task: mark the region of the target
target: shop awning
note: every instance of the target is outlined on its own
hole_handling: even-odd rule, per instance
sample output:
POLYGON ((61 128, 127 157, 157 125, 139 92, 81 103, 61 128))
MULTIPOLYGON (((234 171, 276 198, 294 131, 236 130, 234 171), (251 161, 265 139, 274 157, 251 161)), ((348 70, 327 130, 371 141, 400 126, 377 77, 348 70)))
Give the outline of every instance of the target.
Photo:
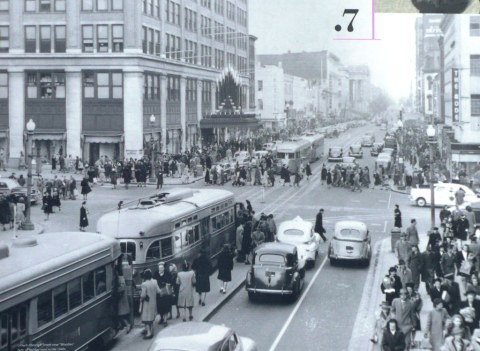
POLYGON ((47 140, 54 141, 52 140, 58 141, 62 141, 66 139, 66 133, 62 132, 61 133, 49 132, 34 132, 32 136, 32 140, 47 140))
POLYGON ((84 141, 90 143, 117 143, 122 142, 122 135, 106 136, 88 135, 84 135, 84 141))

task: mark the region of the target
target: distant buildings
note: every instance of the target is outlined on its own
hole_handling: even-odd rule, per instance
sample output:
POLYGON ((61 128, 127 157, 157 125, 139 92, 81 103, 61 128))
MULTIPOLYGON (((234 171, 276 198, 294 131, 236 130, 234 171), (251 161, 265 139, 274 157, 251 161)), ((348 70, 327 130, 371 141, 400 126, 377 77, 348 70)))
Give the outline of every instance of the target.
POLYGON ((344 66, 338 56, 328 51, 307 53, 307 52, 274 55, 257 55, 256 77, 257 83, 256 107, 261 120, 268 126, 282 128, 288 126, 303 124, 313 126, 319 121, 333 123, 352 118, 356 115, 367 112, 371 96, 370 72, 368 66, 344 66))

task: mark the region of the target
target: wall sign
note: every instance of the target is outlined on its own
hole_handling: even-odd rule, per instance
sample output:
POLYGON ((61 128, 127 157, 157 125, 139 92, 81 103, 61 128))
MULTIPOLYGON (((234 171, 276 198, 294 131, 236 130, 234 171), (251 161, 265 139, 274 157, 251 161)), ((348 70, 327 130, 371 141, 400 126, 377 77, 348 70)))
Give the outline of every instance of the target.
POLYGON ((453 68, 452 71, 452 122, 457 122, 459 121, 460 111, 460 90, 459 92, 460 84, 459 69, 457 68, 453 68))

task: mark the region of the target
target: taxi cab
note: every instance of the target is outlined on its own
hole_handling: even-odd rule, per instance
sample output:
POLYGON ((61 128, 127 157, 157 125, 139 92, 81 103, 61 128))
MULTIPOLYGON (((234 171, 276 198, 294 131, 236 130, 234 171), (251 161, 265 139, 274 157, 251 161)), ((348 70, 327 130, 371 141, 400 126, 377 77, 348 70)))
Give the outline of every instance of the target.
POLYGON ((332 266, 340 260, 357 260, 367 266, 369 265, 371 257, 371 238, 366 224, 362 222, 350 220, 351 221, 340 221, 335 224, 334 235, 330 243, 328 251, 328 256, 332 266))

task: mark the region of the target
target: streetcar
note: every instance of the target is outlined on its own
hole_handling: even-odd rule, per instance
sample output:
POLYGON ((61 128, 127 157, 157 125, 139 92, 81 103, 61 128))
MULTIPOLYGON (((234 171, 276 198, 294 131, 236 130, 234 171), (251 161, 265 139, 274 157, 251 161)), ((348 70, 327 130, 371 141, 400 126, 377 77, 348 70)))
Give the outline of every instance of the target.
POLYGON ((225 244, 235 244, 236 214, 236 205, 233 192, 219 189, 197 189, 181 188, 159 193, 146 198, 140 199, 136 205, 105 214, 98 220, 96 229, 98 233, 117 239, 120 243, 122 253, 128 254, 133 262, 133 280, 137 287, 133 297, 138 302, 139 290, 142 280, 141 273, 148 268, 155 272, 159 262, 174 263, 179 269, 185 260, 191 263, 201 250, 205 250, 211 259, 213 266, 216 266, 217 257, 225 244))
POLYGON ((302 163, 305 159, 309 159, 311 154, 311 142, 304 139, 299 138, 297 139, 291 139, 287 141, 277 144, 277 165, 280 169, 284 165, 286 165, 291 173, 294 173, 298 171, 302 163))
POLYGON ((301 138, 310 142, 310 153, 309 160, 310 162, 314 162, 323 158, 324 156, 324 134, 306 133, 306 134, 301 136, 301 138))
POLYGON ((114 297, 115 288, 115 264, 121 252, 119 243, 114 239, 94 233, 76 232, 57 232, 15 239, 10 244, 0 243, 0 351, 12 351, 29 349, 24 345, 31 345, 33 350, 36 346, 62 343, 68 345, 68 350, 84 350, 89 346, 100 351, 115 336, 116 301, 114 297))

